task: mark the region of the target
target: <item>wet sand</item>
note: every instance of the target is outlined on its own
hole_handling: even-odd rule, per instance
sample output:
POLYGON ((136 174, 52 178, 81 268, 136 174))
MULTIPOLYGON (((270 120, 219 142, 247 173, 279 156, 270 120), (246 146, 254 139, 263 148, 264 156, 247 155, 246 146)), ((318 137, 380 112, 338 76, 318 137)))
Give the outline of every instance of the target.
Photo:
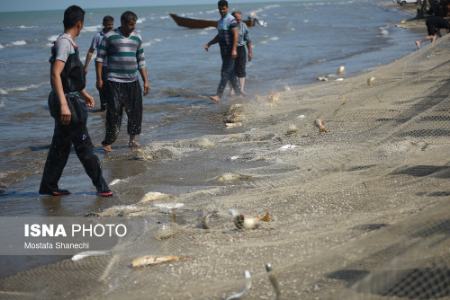
POLYGON ((230 128, 226 134, 206 136, 200 139, 157 142, 136 153, 119 151, 106 161, 112 179, 127 178, 112 187, 119 196, 113 201, 118 205, 96 212, 101 216, 121 216, 125 218, 145 218, 150 226, 137 228, 107 256, 87 258, 78 262, 68 260, 20 273, 0 280, 0 296, 15 299, 74 299, 218 299, 244 288, 244 270, 251 271, 253 285, 245 299, 273 299, 274 293, 264 267, 264 263, 271 263, 280 286, 282 299, 381 299, 449 297, 449 211, 450 187, 449 183, 450 89, 450 39, 446 35, 433 47, 427 46, 399 60, 370 72, 340 81, 331 80, 301 87, 291 87, 283 92, 243 100, 236 99, 226 105, 242 104, 224 118, 232 124, 242 123, 242 127, 230 128), (254 230, 237 230, 229 213, 232 208, 247 216, 257 216, 269 212, 273 219, 254 230), (138 269, 129 268, 132 259, 144 255, 178 255, 187 257, 181 261, 138 269), (184 207, 177 210, 177 223, 170 223, 172 218, 153 204, 184 203, 184 207), (155 200, 140 201, 147 192, 168 192, 172 195, 155 200), (157 239, 161 231, 161 223, 166 223, 171 231, 167 239, 157 239), (319 132, 316 119, 322 120, 328 132, 319 132), (199 226, 206 214, 208 230, 199 226), (152 190, 153 186, 165 184, 168 189, 152 190), (168 188, 175 184, 178 190, 168 188))

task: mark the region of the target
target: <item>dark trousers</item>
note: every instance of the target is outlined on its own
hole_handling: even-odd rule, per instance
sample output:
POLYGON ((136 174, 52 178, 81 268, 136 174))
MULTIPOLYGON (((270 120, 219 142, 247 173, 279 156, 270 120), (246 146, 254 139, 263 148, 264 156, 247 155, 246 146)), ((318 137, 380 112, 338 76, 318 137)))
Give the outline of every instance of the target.
MULTIPOLYGON (((100 107, 102 110, 106 109, 108 93, 107 92, 106 85, 104 84, 103 88, 99 90, 100 103, 100 107)), ((102 79, 105 84, 107 81, 108 73, 107 75, 108 70, 107 67, 103 67, 102 70, 102 79)))
POLYGON ((58 190, 58 182, 62 174, 70 153, 72 144, 74 145, 75 151, 86 172, 91 179, 98 192, 107 191, 109 190, 108 186, 103 177, 100 162, 97 156, 93 152, 94 148, 88 133, 86 125, 87 119, 87 108, 85 102, 78 93, 67 94, 66 97, 72 117, 70 125, 62 125, 60 119, 60 107, 59 100, 55 93, 51 92, 49 98, 49 104, 50 112, 55 121, 55 127, 51 145, 45 165, 40 187, 40 193, 50 193, 58 190))
POLYGON ((115 142, 119 134, 122 121, 123 110, 125 109, 128 119, 128 123, 127 130, 129 135, 137 135, 141 133, 142 117, 143 107, 142 92, 139 81, 138 80, 128 83, 123 83, 107 81, 108 98, 106 118, 106 129, 105 138, 102 144, 105 145, 110 145, 115 142))
POLYGON ((222 55, 222 63, 221 76, 221 80, 217 89, 217 95, 221 97, 222 97, 223 93, 228 82, 230 82, 232 87, 235 91, 238 96, 240 93, 240 85, 235 73, 235 59, 232 58, 231 53, 228 55, 222 55))
POLYGON ((245 78, 246 76, 246 69, 247 55, 247 51, 245 46, 238 46, 237 49, 237 53, 238 55, 235 61, 235 73, 238 78, 245 78))

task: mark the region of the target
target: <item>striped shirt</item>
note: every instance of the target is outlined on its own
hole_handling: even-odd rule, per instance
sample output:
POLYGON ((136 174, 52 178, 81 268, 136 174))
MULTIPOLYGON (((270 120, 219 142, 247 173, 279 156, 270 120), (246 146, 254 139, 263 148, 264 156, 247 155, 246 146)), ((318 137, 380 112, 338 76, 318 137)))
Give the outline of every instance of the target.
POLYGON ((138 33, 133 32, 127 37, 122 34, 119 27, 116 29, 105 34, 105 36, 98 50, 96 61, 102 63, 107 59, 108 63, 108 75, 107 77, 109 81, 118 82, 133 82, 138 80, 138 70, 143 68, 146 66, 145 61, 144 50, 142 46, 142 38, 138 33))

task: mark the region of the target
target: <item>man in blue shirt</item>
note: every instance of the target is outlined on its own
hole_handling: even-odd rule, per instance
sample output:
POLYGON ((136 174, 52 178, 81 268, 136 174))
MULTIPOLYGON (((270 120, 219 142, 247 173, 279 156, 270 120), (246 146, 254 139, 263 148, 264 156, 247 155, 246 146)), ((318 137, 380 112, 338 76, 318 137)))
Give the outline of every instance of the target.
POLYGON ((235 90, 237 95, 240 95, 240 90, 239 82, 235 74, 235 60, 237 56, 237 47, 239 35, 238 29, 238 25, 234 17, 229 13, 228 2, 224 0, 218 1, 218 8, 221 18, 218 22, 218 34, 204 46, 205 50, 208 51, 209 47, 214 44, 219 43, 222 59, 221 80, 217 89, 216 95, 210 97, 211 100, 217 103, 220 101, 228 81, 230 81, 233 89, 235 90))

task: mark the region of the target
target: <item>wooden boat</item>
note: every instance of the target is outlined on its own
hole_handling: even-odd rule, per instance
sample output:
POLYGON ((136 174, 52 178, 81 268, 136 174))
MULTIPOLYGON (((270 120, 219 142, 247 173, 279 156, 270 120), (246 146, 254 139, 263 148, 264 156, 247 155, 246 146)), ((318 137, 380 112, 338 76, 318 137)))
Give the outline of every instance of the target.
MULTIPOLYGON (((217 27, 217 21, 211 20, 197 19, 182 17, 172 13, 168 15, 172 16, 171 17, 176 23, 179 26, 195 29, 199 29, 211 27, 217 27)), ((256 20, 250 17, 246 20, 244 20, 248 27, 252 27, 255 26, 256 20)))

